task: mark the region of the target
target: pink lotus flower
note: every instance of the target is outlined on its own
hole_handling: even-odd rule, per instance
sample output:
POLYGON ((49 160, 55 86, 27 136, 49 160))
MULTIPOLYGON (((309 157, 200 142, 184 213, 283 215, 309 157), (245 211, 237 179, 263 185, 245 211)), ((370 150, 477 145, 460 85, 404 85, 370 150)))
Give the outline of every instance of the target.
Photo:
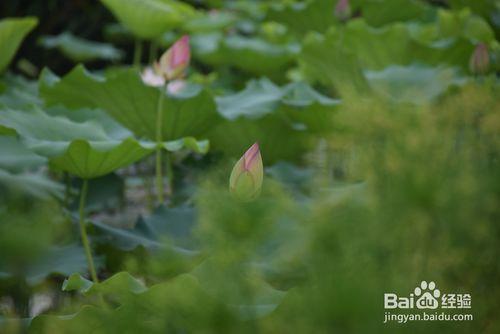
POLYGON ((160 58, 159 62, 155 62, 154 66, 157 74, 162 76, 168 81, 181 78, 183 77, 185 69, 189 66, 191 56, 189 42, 189 36, 185 35, 182 38, 175 42, 173 46, 168 49, 160 58))
POLYGON ((236 164, 233 169, 230 178, 230 191, 237 199, 244 201, 250 201, 256 198, 260 193, 263 180, 263 164, 258 143, 255 143, 249 148, 236 164))
POLYGON ((488 49, 487 45, 483 43, 479 43, 476 47, 470 59, 469 64, 470 71, 474 74, 486 74, 488 71, 490 62, 488 49))

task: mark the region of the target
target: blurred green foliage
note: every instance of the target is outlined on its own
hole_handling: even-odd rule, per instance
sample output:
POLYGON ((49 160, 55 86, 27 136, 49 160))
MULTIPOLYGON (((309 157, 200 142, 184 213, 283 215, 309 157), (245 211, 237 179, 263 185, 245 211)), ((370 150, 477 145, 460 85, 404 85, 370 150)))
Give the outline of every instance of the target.
POLYGON ((499 333, 500 229, 500 97, 497 74, 499 63, 499 7, 494 1, 351 0, 351 17, 341 21, 334 15, 337 0, 226 1, 222 0, 18 1, 0 3, 2 16, 36 16, 39 23, 15 56, 16 50, 36 19, 29 19, 29 29, 8 29, 12 19, 0 20, 0 47, 7 50, 0 62, 11 69, 0 76, 0 333, 13 333, 499 333), (384 323, 384 292, 407 296, 422 280, 434 281, 442 292, 470 293, 473 321, 384 323), (145 85, 140 73, 182 34, 190 34, 193 59, 178 91, 145 85), (262 194, 253 202, 241 203, 228 194, 228 180, 234 163, 253 142, 259 142, 265 168, 262 194), (150 154, 158 147, 165 158, 167 201, 155 206, 152 183, 154 167, 150 154), (90 281, 87 258, 79 239, 78 222, 87 229, 99 280, 90 281), (471 72, 469 61, 479 42, 487 48, 488 69, 482 76, 471 72), (87 206, 81 199, 82 184, 89 185, 87 206))

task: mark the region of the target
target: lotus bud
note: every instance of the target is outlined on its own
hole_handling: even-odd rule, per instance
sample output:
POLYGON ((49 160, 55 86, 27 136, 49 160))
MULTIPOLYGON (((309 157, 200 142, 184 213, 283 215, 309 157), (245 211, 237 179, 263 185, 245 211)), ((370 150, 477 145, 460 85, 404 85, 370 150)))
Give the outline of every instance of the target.
POLYGON ((263 164, 258 143, 255 143, 249 148, 236 164, 233 169, 230 178, 230 191, 233 196, 242 201, 250 201, 258 197, 261 190, 263 179, 263 164))
POLYGON ((155 62, 154 66, 156 73, 162 76, 167 80, 172 80, 182 78, 185 70, 188 66, 190 62, 190 56, 189 36, 185 35, 180 39, 161 56, 159 62, 155 62))
POLYGON ((476 75, 480 74, 484 74, 488 72, 490 60, 489 59, 489 55, 487 46, 483 43, 479 43, 476 47, 470 59, 469 66, 471 72, 476 75))
POLYGON ((349 0, 339 0, 336 5, 335 8, 335 16, 341 21, 346 21, 350 18, 351 14, 351 10, 349 2, 349 0))

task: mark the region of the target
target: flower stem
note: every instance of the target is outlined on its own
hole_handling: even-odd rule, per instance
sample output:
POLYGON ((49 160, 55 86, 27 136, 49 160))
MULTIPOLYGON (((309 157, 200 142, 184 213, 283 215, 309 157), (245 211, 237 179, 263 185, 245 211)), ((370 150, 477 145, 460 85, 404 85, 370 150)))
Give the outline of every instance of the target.
POLYGON ((79 206, 79 224, 81 237, 85 252, 92 280, 96 283, 99 283, 97 276, 92 255, 85 225, 85 211, 84 213, 86 199, 88 191, 88 179, 84 179, 81 190, 79 206))
POLYGON ((142 55, 142 42, 140 39, 136 39, 135 41, 134 50, 133 63, 134 67, 139 67, 141 63, 142 55))
POLYGON ((162 146, 163 138, 162 132, 163 118, 163 103, 165 86, 161 86, 160 93, 158 104, 157 113, 156 136, 157 147, 156 148, 156 180, 157 200, 159 204, 162 204, 164 199, 163 196, 163 186, 162 163, 162 156, 163 150, 162 146))
POLYGON ((152 64, 155 60, 157 58, 157 54, 158 46, 156 40, 152 40, 150 44, 149 55, 149 63, 152 64))
POLYGON ((166 164, 167 174, 169 189, 169 195, 171 196, 173 193, 173 180, 174 176, 173 165, 173 156, 172 152, 167 152, 167 159, 166 164))

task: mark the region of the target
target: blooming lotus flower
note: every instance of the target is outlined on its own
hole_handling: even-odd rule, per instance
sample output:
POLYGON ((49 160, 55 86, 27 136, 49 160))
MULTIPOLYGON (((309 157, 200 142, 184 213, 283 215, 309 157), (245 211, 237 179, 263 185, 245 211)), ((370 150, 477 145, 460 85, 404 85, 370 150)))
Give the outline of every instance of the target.
POLYGON ((230 178, 230 192, 237 198, 243 201, 250 201, 256 198, 260 193, 263 180, 263 164, 258 143, 255 143, 250 147, 236 164, 233 169, 230 178))
POLYGON ((190 61, 190 56, 189 36, 185 35, 180 39, 161 56, 159 62, 155 62, 154 66, 157 74, 163 76, 167 80, 172 80, 182 78, 185 70, 188 66, 190 61))
POLYGON ((349 0, 339 0, 336 5, 335 8, 335 16, 341 21, 345 21, 349 19, 351 15, 351 10, 349 2, 349 0))
POLYGON ((146 85, 156 87, 160 87, 165 85, 165 79, 163 76, 156 74, 154 70, 150 67, 146 67, 148 68, 145 68, 141 75, 142 80, 146 85))
POLYGON ((484 74, 488 72, 489 66, 489 55, 487 46, 483 43, 479 43, 476 47, 470 59, 469 65, 470 71, 474 74, 484 74))

